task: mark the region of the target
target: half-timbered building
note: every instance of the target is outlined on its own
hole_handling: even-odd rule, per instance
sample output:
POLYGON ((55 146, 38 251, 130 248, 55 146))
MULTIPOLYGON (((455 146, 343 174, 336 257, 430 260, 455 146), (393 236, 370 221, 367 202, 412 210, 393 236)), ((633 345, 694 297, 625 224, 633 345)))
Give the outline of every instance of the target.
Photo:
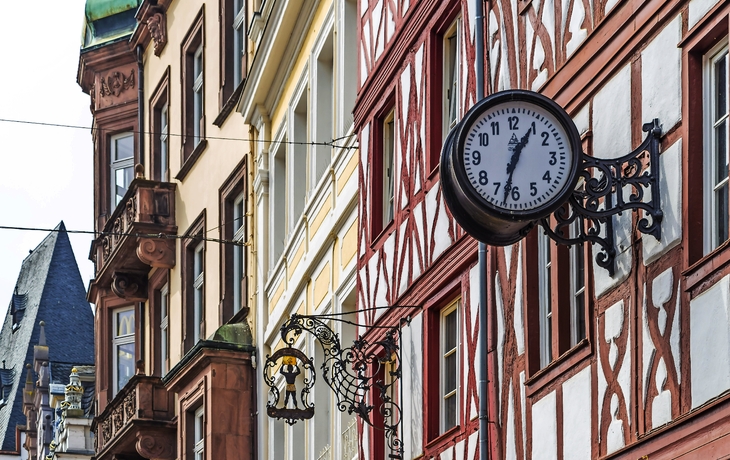
MULTIPOLYGON (((728 32, 730 3, 712 0, 485 0, 483 18, 477 18, 477 0, 454 0, 440 2, 358 0, 358 82, 355 123, 360 141, 357 279, 360 332, 374 340, 383 331, 370 326, 401 325, 401 390, 394 395, 401 409, 400 435, 405 458, 478 459, 478 398, 488 398, 489 459, 722 458, 730 451, 727 433, 730 428, 730 273, 728 245, 728 32), (487 248, 487 306, 479 309, 477 245, 452 219, 439 186, 439 154, 446 135, 476 101, 478 73, 483 72, 485 95, 508 89, 530 89, 549 96, 568 111, 580 133, 585 154, 612 159, 630 152, 643 141, 642 123, 660 119, 660 165, 661 239, 637 231, 641 213, 625 212, 612 218, 616 256, 613 274, 595 262, 601 248, 587 244, 556 246, 538 226, 519 244, 487 248), (489 393, 477 394, 479 332, 487 334, 489 393), (484 40, 484 66, 477 69, 476 40, 484 40), (488 314, 488 331, 477 330, 481 312, 488 314), (483 36, 476 35, 477 21, 483 21, 483 36)), ((381 431, 362 424, 360 458, 385 459, 390 453, 381 431)))

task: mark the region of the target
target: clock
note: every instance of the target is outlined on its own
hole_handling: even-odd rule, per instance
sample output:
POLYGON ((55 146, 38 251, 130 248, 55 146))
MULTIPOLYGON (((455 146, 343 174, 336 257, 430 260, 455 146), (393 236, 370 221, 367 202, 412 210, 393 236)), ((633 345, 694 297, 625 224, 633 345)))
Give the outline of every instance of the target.
POLYGON ((566 202, 575 189, 582 153, 579 134, 572 120, 560 106, 550 99, 538 93, 522 90, 510 90, 496 93, 478 102, 450 132, 442 149, 441 164, 441 186, 447 205, 457 221, 468 233, 484 243, 502 246, 512 244, 525 236, 538 220, 548 216, 566 202))

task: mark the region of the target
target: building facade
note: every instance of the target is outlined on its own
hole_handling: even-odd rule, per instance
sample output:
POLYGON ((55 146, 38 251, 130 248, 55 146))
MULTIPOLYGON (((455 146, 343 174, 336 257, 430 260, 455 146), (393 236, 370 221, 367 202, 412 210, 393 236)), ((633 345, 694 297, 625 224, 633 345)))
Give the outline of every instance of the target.
MULTIPOLYGON (((421 2, 358 1, 358 91, 354 123, 360 139, 357 309, 365 338, 376 339, 382 332, 372 326, 397 324, 408 316, 410 325, 402 328, 401 429, 405 458, 478 458, 478 397, 488 397, 490 429, 489 458, 522 459, 651 458, 720 458, 728 452, 728 334, 727 197, 727 42, 730 5, 712 0, 666 1, 484 1, 483 37, 476 34, 476 1, 421 2), (479 276, 476 244, 453 220, 439 191, 439 155, 446 135, 476 101, 478 73, 483 71, 485 95, 507 89, 531 89, 556 100, 576 122, 585 154, 612 159, 629 153, 643 141, 642 124, 657 118, 661 125, 660 152, 661 240, 637 231, 642 214, 625 212, 612 218, 617 257, 613 276, 595 262, 600 248, 590 245, 556 246, 538 227, 519 243, 503 248, 489 247, 487 258, 489 393, 478 396, 479 276), (476 67, 476 40, 484 40, 484 68, 476 67), (396 305, 388 311, 368 309, 396 305)), ((379 459, 389 455, 382 433, 363 425, 360 458, 379 459)))
MULTIPOLYGON (((238 108, 245 123, 251 126, 255 236, 254 240, 256 309, 255 335, 262 369, 266 356, 286 346, 280 335, 280 327, 293 315, 347 315, 355 310, 357 211, 357 141, 353 126, 352 111, 356 94, 355 84, 357 24, 356 2, 349 0, 311 1, 256 1, 249 35, 254 52, 238 108)), ((259 420, 258 445, 260 457, 279 460, 355 458, 357 435, 355 416, 337 410, 334 393, 319 376, 308 401, 317 407, 312 418, 289 426, 282 420, 264 417, 259 420)), ((324 349, 311 333, 296 337, 295 347, 312 359, 317 372, 324 359, 324 349)), ((354 341, 354 328, 348 324, 324 319, 327 326, 340 335, 343 344, 354 341)), ((258 376, 258 414, 266 414, 270 395, 261 371, 258 376)), ((285 382, 282 375, 277 375, 275 384, 283 390, 285 382)), ((300 389, 305 380, 302 373, 296 381, 300 389)))
POLYGON ((86 5, 86 29, 79 62, 78 83, 90 95, 93 124, 95 179, 95 230, 100 233, 90 251, 97 270, 87 295, 96 306, 97 414, 92 427, 96 435, 96 459, 143 458, 172 459, 256 458, 255 363, 252 331, 252 292, 249 288, 252 236, 248 128, 234 110, 246 77, 249 59, 248 28, 251 17, 250 4, 240 1, 88 1, 86 5))

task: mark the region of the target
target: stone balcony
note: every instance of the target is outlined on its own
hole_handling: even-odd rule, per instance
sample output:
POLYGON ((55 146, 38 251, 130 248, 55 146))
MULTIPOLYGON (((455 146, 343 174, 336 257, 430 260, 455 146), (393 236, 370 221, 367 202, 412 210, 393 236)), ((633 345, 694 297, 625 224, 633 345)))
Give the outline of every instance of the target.
POLYGON ((109 460, 121 458, 135 459, 139 458, 165 460, 176 458, 176 425, 173 421, 174 413, 174 395, 166 390, 160 378, 135 374, 99 416, 94 419, 92 429, 95 433, 96 460, 109 460))
POLYGON ((89 288, 89 300, 93 302, 98 291, 110 289, 119 297, 132 301, 143 301, 147 299, 147 278, 151 267, 172 268, 175 264, 175 237, 177 230, 175 223, 175 184, 137 178, 131 183, 127 192, 105 225, 101 235, 92 242, 90 258, 96 263, 96 276, 89 288))

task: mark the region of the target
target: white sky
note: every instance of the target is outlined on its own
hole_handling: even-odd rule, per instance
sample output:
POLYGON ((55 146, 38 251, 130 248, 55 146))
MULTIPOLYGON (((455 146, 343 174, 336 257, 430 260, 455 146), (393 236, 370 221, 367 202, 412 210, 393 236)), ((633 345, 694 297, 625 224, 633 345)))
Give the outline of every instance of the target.
MULTIPOLYGON (((84 126, 91 127, 90 100, 76 82, 85 0, 39 0, 34 2, 4 1, 0 10, 0 43, 4 43, 2 70, 0 74, 0 118, 84 126)), ((0 226, 54 228, 62 219, 68 230, 93 230, 93 149, 90 130, 26 125, 16 123, 0 122, 0 226)), ((0 230, 0 316, 5 312, 24 258, 46 236, 47 232, 0 230)), ((93 266, 88 257, 92 235, 69 235, 85 287, 93 274, 93 266)))

